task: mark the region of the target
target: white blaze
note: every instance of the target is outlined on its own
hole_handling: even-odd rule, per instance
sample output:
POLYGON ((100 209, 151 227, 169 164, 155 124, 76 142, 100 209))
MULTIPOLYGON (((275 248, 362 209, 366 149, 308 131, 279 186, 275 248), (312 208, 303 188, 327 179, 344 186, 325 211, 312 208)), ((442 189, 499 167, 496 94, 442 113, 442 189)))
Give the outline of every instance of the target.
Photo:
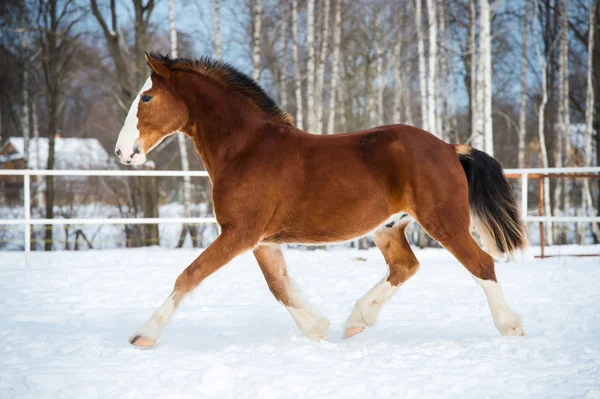
POLYGON ((128 159, 133 152, 136 145, 136 142, 139 137, 138 120, 137 113, 141 94, 152 87, 152 82, 150 76, 145 82, 139 94, 137 95, 132 104, 125 120, 124 125, 121 130, 116 144, 117 149, 121 151, 123 159, 128 159))

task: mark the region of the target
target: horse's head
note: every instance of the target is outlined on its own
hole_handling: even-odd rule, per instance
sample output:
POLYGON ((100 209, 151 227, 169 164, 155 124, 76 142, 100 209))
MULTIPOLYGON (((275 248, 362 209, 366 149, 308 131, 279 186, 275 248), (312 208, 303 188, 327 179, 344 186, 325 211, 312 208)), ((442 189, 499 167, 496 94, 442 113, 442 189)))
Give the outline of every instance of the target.
POLYGON ((183 128, 188 120, 188 108, 171 84, 171 71, 168 64, 147 54, 146 58, 152 71, 151 75, 144 84, 138 96, 134 99, 119 135, 116 146, 115 152, 122 163, 130 165, 140 165, 146 161, 146 155, 165 138, 183 128))

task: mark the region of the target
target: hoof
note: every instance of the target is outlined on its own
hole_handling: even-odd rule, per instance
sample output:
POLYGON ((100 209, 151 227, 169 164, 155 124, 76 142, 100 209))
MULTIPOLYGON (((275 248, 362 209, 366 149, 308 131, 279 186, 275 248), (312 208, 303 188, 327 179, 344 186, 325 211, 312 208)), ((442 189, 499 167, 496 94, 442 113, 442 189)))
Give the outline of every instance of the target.
POLYGON ((361 333, 364 331, 365 327, 348 327, 344 332, 343 339, 347 339, 353 336, 361 333))
POLYGON ((145 348, 152 347, 155 343, 156 341, 146 337, 139 335, 134 335, 129 339, 129 343, 134 346, 139 347, 145 348))
POLYGON ((501 335, 506 336, 526 336, 526 335, 521 326, 519 325, 518 325, 514 327, 511 327, 503 331, 501 331, 501 335))

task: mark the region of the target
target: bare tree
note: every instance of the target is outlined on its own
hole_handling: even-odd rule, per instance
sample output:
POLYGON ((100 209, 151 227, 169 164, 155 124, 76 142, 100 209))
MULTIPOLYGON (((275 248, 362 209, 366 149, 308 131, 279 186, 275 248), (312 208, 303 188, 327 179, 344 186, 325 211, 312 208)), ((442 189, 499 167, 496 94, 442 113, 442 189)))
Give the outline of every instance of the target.
MULTIPOLYGON (((38 44, 41 49, 41 59, 45 97, 47 108, 47 131, 49 142, 47 165, 48 170, 54 169, 55 157, 55 150, 54 146, 61 109, 61 103, 64 92, 64 84, 72 58, 76 50, 76 40, 79 35, 74 33, 74 28, 82 16, 76 8, 75 0, 65 0, 61 2, 54 0, 37 0, 38 11, 37 16, 38 44)), ((46 201, 45 218, 54 219, 54 203, 55 196, 54 177, 49 175, 46 179, 46 201)), ((52 249, 53 239, 53 232, 52 225, 45 225, 44 247, 47 252, 52 249)))
MULTIPOLYGON (((552 49, 546 49, 547 54, 546 57, 542 57, 536 28, 534 27, 533 32, 536 52, 541 69, 542 82, 542 99, 538 111, 538 134, 540 147, 542 166, 546 168, 549 167, 549 163, 544 130, 544 120, 545 108, 548 100, 547 87, 547 71, 548 55, 552 49)), ((549 178, 544 178, 544 207, 546 215, 551 215, 550 198, 550 193, 549 178)), ((546 223, 546 235, 549 245, 552 245, 553 241, 552 233, 552 223, 546 223)), ((536 20, 539 13, 539 5, 538 0, 535 0, 534 9, 534 20, 536 20)))
POLYGON ((335 20, 334 25, 333 44, 332 67, 329 104, 328 109, 329 112, 326 132, 330 134, 334 134, 334 127, 336 111, 335 112, 336 102, 337 84, 340 71, 340 46, 342 25, 341 16, 343 0, 336 0, 335 11, 335 20))
POLYGON ((287 15, 288 13, 288 8, 285 1, 280 1, 280 12, 282 20, 278 27, 279 30, 278 37, 281 44, 280 55, 279 88, 279 101, 282 109, 287 110, 288 105, 287 100, 287 91, 288 87, 287 76, 287 61, 288 47, 287 28, 288 24, 286 22, 288 19, 287 15))
POLYGON ((302 81, 299 60, 298 26, 298 0, 292 0, 292 31, 293 49, 294 71, 295 92, 296 106, 296 118, 295 118, 298 128, 304 129, 303 116, 302 89, 302 81))
POLYGON ((420 102, 421 107, 422 129, 429 131, 430 129, 429 123, 428 102, 428 97, 427 74, 425 62, 424 42, 422 26, 422 7, 421 0, 416 0, 415 11, 416 28, 418 41, 418 64, 421 100, 420 102))
MULTIPOLYGON (((116 0, 110 0, 108 12, 110 17, 107 22, 100 9, 97 0, 90 0, 91 11, 100 28, 107 45, 108 52, 113 62, 113 68, 107 68, 100 64, 98 66, 107 77, 113 80, 116 86, 110 93, 121 109, 123 119, 128 110, 132 100, 148 76, 148 70, 146 65, 145 52, 148 48, 150 18, 155 8, 155 0, 131 0, 134 18, 133 25, 133 48, 131 48, 126 39, 122 37, 122 30, 119 24, 119 7, 116 0)), ((158 217, 158 198, 155 177, 132 178, 133 185, 140 188, 128 196, 129 208, 134 213, 141 207, 143 216, 149 218, 158 217)), ((141 231, 139 226, 125 227, 126 235, 129 242, 136 246, 143 245, 156 245, 160 243, 158 225, 144 225, 141 231)))
MULTIPOLYGON (((562 140, 557 140, 564 143, 564 162, 566 166, 571 166, 570 121, 570 109, 569 98, 570 94, 569 85, 569 51, 568 36, 569 32, 568 19, 568 0, 562 0, 561 21, 561 37, 559 61, 559 70, 560 74, 559 83, 559 105, 560 103, 559 117, 561 128, 562 140)), ((564 214, 569 215, 570 205, 570 195, 568 195, 568 180, 563 179, 564 190, 567 195, 564 196, 564 214)), ((561 234, 566 233, 562 224, 561 234)), ((559 189, 560 183, 557 187, 559 189)))
POLYGON ((482 138, 480 132, 480 100, 477 96, 477 74, 478 52, 476 41, 476 22, 477 18, 476 5, 476 0, 469 0, 469 31, 467 43, 467 52, 470 53, 469 73, 470 79, 470 85, 469 89, 470 95, 471 126, 470 139, 472 145, 481 148, 481 144, 482 138))
MULTIPOLYGON (((593 74, 594 68, 593 61, 594 57, 595 31, 596 21, 595 19, 598 6, 598 1, 593 1, 590 8, 588 38, 588 51, 587 66, 586 83, 585 122, 584 157, 585 166, 592 166, 592 142, 593 126, 595 103, 593 74)), ((594 207, 591 190, 588 179, 584 179, 583 198, 583 209, 593 216, 597 211, 594 207)), ((592 223, 592 229, 597 238, 600 239, 600 224, 596 223, 592 223)), ((600 157, 600 153, 596 156, 600 157)))
POLYGON ((214 21, 215 23, 214 39, 215 53, 215 57, 218 61, 222 59, 221 32, 220 23, 220 0, 214 0, 214 9, 215 17, 214 21))
POLYGON ((483 102, 482 106, 483 112, 482 116, 484 140, 484 151, 493 156, 494 151, 493 142, 492 117, 492 83, 491 58, 490 8, 489 0, 480 0, 480 41, 479 45, 480 49, 480 78, 483 102))
POLYGON ((437 7, 439 23, 439 40, 440 44, 439 49, 439 56, 438 60, 440 67, 438 90, 441 100, 441 112, 437 112, 437 125, 436 129, 440 138, 447 140, 445 132, 448 127, 448 104, 447 81, 449 77, 447 73, 446 42, 446 19, 445 0, 440 0, 437 7))
POLYGON ((252 62, 253 68, 252 73, 252 77, 255 81, 259 82, 260 78, 260 72, 261 68, 260 61, 260 44, 261 30, 263 15, 263 11, 262 0, 254 0, 253 21, 253 29, 252 52, 252 62))
POLYGON ((375 25, 376 34, 375 39, 375 53, 376 61, 375 84, 375 97, 376 103, 372 110, 374 114, 371 122, 377 125, 384 125, 383 117, 384 113, 383 109, 384 105, 383 96, 387 75, 384 74, 384 69, 383 36, 383 30, 381 27, 382 22, 381 19, 381 9, 379 5, 376 10, 375 25))
MULTIPOLYGON (((23 58, 22 75, 22 93, 21 126, 23 138, 24 152, 23 151, 24 168, 29 168, 29 148, 30 126, 29 94, 28 80, 29 74, 29 46, 28 33, 24 28, 20 41, 21 53, 23 58)), ((24 21, 24 16, 22 20, 24 21)))
POLYGON ((525 0, 525 13, 523 21, 522 44, 521 73, 521 97, 520 101, 519 124, 518 158, 518 168, 525 168, 525 150, 526 128, 526 116, 527 94, 527 62, 528 46, 529 8, 530 0, 525 0))
MULTIPOLYGON (((317 70, 317 76, 315 92, 316 100, 316 107, 315 126, 316 132, 321 134, 325 133, 323 130, 323 103, 324 95, 323 97, 325 69, 328 53, 329 27, 330 4, 332 0, 324 0, 325 4, 324 6, 323 21, 320 28, 322 35, 322 43, 317 70)), ((321 14, 321 8, 317 11, 321 14)))
POLYGON ((402 42, 399 27, 395 36, 395 44, 393 50, 393 68, 394 88, 393 103, 392 107, 393 111, 393 123, 399 123, 401 120, 401 113, 404 94, 403 93, 404 89, 403 84, 401 53, 402 53, 402 42))
POLYGON ((428 61, 427 96, 428 126, 431 133, 438 135, 436 119, 437 121, 437 110, 438 88, 436 82, 437 52, 437 17, 436 6, 437 0, 426 0, 427 6, 427 11, 429 40, 428 45, 429 49, 428 56, 428 61))
POLYGON ((315 65, 314 30, 314 6, 315 0, 307 0, 307 46, 308 50, 307 69, 307 114, 306 127, 307 131, 316 133, 314 123, 315 116, 314 109, 315 76, 315 65))

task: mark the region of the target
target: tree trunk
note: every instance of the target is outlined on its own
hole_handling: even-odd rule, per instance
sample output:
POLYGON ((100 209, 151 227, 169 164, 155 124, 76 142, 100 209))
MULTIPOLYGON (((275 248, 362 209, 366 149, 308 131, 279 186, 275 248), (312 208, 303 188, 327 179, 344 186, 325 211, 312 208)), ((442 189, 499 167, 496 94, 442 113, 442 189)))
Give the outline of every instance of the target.
POLYGON ((214 40, 215 52, 215 57, 218 61, 222 59, 221 32, 220 25, 220 0, 214 0, 215 24, 214 40))
POLYGON ((394 82, 393 109, 393 118, 392 123, 400 123, 402 120, 401 112, 402 110, 404 85, 402 79, 402 62, 401 57, 402 43, 399 33, 395 38, 396 41, 393 50, 393 76, 394 82))
MULTIPOLYGON (((534 36, 535 46, 539 64, 541 65, 542 83, 542 99, 539 106, 538 117, 538 137, 539 137, 542 166, 545 168, 549 167, 549 163, 544 130, 545 108, 548 100, 547 87, 547 65, 548 59, 542 57, 537 36, 537 29, 533 28, 534 36)), ((544 178, 544 206, 546 215, 551 215, 550 198, 550 189, 549 178, 544 178)), ((552 223, 545 223, 546 237, 547 242, 549 245, 553 245, 552 228, 552 223)), ((536 1, 534 5, 534 20, 537 20, 537 15, 539 12, 539 5, 536 1)))
POLYGON ((484 151, 492 157, 494 153, 493 142, 492 117, 492 82, 491 59, 491 44, 490 21, 490 9, 489 0, 480 0, 481 15, 480 16, 480 62, 481 70, 482 96, 483 100, 482 109, 483 113, 481 116, 483 125, 484 145, 484 151))
POLYGON ((447 79, 450 78, 447 73, 446 42, 445 17, 446 19, 445 7, 444 0, 440 0, 438 4, 439 32, 439 62, 440 68, 438 89, 441 99, 441 112, 437 112, 437 129, 439 137, 443 140, 447 140, 446 133, 449 124, 448 111, 448 106, 447 79))
POLYGON ((323 20, 321 29, 322 33, 322 43, 319 60, 319 64, 317 69, 316 96, 316 107, 315 132, 320 134, 327 133, 323 131, 323 110, 324 112, 323 101, 324 97, 323 93, 324 87, 324 77, 325 67, 327 60, 328 52, 329 30, 329 24, 330 6, 331 0, 324 0, 325 6, 323 20))
POLYGON ((288 8, 285 2, 281 2, 280 5, 281 18, 284 20, 279 25, 279 32, 278 36, 281 44, 280 58, 279 79, 279 102, 282 109, 286 111, 288 107, 287 98, 287 88, 288 84, 287 79, 287 56, 288 52, 287 21, 287 12, 288 8))
POLYGON ((469 22, 469 32, 467 50, 470 54, 470 66, 469 70, 470 84, 469 90, 470 94, 470 117, 471 115, 470 125, 471 129, 470 136, 471 145, 476 146, 480 146, 481 142, 477 143, 479 132, 479 120, 480 114, 479 109, 480 103, 477 97, 477 60, 478 48, 476 42, 476 20, 477 16, 475 0, 469 0, 470 19, 469 22))
POLYGON ((436 78, 437 58, 437 25, 436 0, 427 0, 427 12, 429 40, 429 46, 428 63, 429 65, 427 83, 427 99, 428 121, 429 131, 435 135, 439 134, 436 124, 437 116, 437 101, 438 97, 437 92, 436 78))
POLYGON ((326 132, 333 135, 335 127, 334 127, 336 111, 335 112, 336 105, 336 94, 338 89, 337 87, 340 70, 340 47, 342 23, 341 16, 342 0, 336 0, 333 46, 332 67, 330 93, 328 112, 329 113, 326 132))
POLYGON ((308 50, 307 71, 307 114, 306 127, 307 131, 316 133, 314 123, 315 116, 314 109, 315 75, 315 59, 314 36, 314 8, 315 0, 307 0, 307 46, 308 50))
POLYGON ((304 130, 303 115, 302 90, 302 83, 300 66, 299 61, 298 36, 298 9, 297 0, 292 0, 292 29, 293 49, 294 71, 295 88, 296 110, 296 123, 299 129, 304 130))
MULTIPOLYGON (((569 30, 568 23, 568 0, 562 0, 561 20, 562 24, 560 52, 560 88, 562 89, 559 94, 562 112, 559 112, 561 120, 563 138, 564 142, 564 162, 567 167, 571 166, 570 125, 570 110, 569 97, 570 93, 569 86, 569 53, 568 34, 569 30)), ((563 211, 566 216, 569 216, 570 210, 569 179, 563 179, 564 205, 563 211)), ((561 236, 566 239, 566 226, 561 223, 561 236)))
POLYGON ((425 64, 424 41, 422 27, 422 7, 421 0, 416 0, 415 9, 416 26, 418 42, 418 64, 420 88, 421 116, 422 120, 421 123, 423 130, 430 131, 428 108, 428 89, 426 77, 427 72, 425 64))
POLYGON ((262 20, 263 7, 262 6, 262 0, 255 0, 254 6, 253 21, 253 32, 252 51, 253 57, 252 55, 253 68, 252 77, 256 82, 260 82, 260 71, 261 67, 260 62, 260 39, 262 20))
POLYGON ((521 64, 521 97, 520 101, 519 124, 518 158, 518 168, 525 168, 525 151, 526 129, 527 81, 527 63, 528 41, 529 13, 529 6, 530 0, 525 0, 525 14, 523 24, 523 40, 521 64))
POLYGON ((22 76, 22 99, 21 126, 23 138, 24 151, 23 153, 24 167, 25 169, 29 168, 29 149, 30 127, 29 97, 28 76, 29 62, 27 33, 25 31, 21 36, 20 44, 21 50, 21 54, 23 57, 22 76))
MULTIPOLYGON (((587 83, 586 92, 585 119, 584 160, 586 166, 592 166, 592 140, 595 103, 593 72, 594 66, 593 62, 594 58, 595 40, 596 13, 598 9, 597 1, 590 7, 588 38, 588 49, 587 72, 586 79, 587 83)), ((589 179, 584 179, 583 197, 583 208, 585 213, 595 217, 597 210, 594 206, 591 187, 589 183, 589 179)), ((592 223, 592 232, 596 237, 596 241, 600 241, 600 223, 592 223)), ((600 154, 597 154, 598 158, 600 158, 600 154)))
POLYGON ((384 58, 382 44, 383 38, 381 32, 382 29, 381 24, 381 9, 378 9, 375 20, 376 38, 375 42, 376 60, 376 69, 374 82, 375 86, 376 105, 373 109, 375 113, 375 118, 371 120, 377 125, 380 126, 384 124, 383 118, 384 114, 384 110, 383 97, 386 78, 383 69, 384 58))

